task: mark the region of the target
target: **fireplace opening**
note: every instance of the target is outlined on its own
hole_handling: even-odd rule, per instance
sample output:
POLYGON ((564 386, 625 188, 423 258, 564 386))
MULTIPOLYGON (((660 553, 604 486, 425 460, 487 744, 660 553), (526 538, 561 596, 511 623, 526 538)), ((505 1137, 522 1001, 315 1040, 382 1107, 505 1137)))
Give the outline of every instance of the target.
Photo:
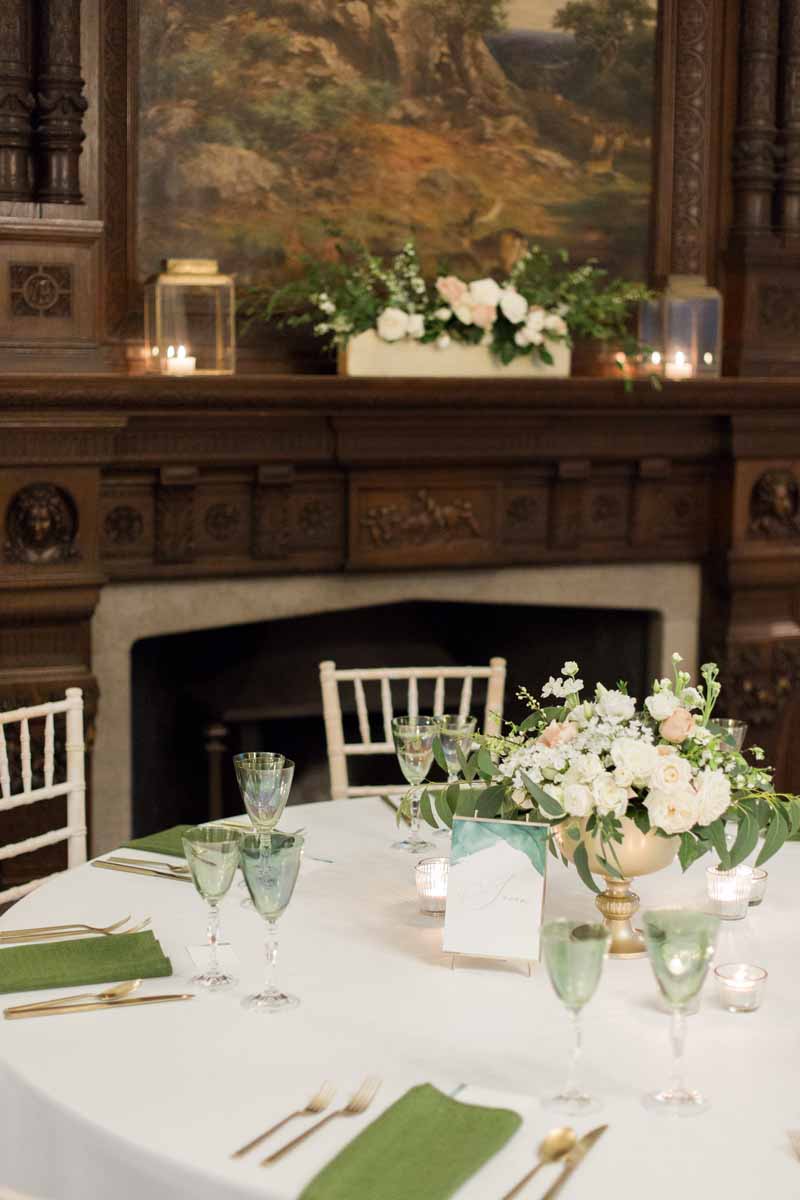
MULTIPOLYGON (((534 691, 569 658, 578 661, 587 686, 599 680, 610 686, 627 678, 634 694, 643 695, 648 677, 657 669, 659 617, 655 612, 459 602, 408 601, 355 609, 146 638, 134 643, 132 656, 133 828, 137 837, 177 823, 201 821, 209 814, 209 763, 214 754, 221 755, 221 805, 226 815, 242 811, 230 756, 241 750, 280 750, 297 764, 290 804, 326 799, 329 789, 318 663, 333 658, 340 667, 485 664, 495 654, 509 662, 504 716, 519 719, 525 711, 515 692, 523 684, 534 691)), ((348 759, 351 783, 377 786, 402 781, 395 759, 385 756, 348 759)), ((353 690, 345 686, 341 696, 347 738, 358 736, 353 690)), ((471 711, 482 716, 485 692, 476 682, 471 711)), ((379 695, 367 692, 371 715, 374 704, 375 736, 379 737, 379 695)), ((431 711, 432 699, 420 684, 420 711, 431 711)), ((448 708, 457 705, 458 683, 445 697, 448 708)), ((393 693, 395 712, 402 712, 399 686, 393 693)))

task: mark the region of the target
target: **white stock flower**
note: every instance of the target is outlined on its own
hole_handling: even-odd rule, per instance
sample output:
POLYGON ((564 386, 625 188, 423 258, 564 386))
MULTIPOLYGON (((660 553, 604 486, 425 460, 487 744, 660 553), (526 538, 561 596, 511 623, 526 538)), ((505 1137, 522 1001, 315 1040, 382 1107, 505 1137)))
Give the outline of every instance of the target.
POLYGON ((585 727, 592 716, 594 711, 594 707, 590 702, 586 701, 574 707, 568 714, 567 719, 577 724, 581 728, 585 727))
POLYGON ((635 714, 635 700, 619 691, 606 689, 602 685, 598 685, 598 692, 596 702, 597 711, 599 715, 614 724, 631 719, 635 714))
POLYGON ((564 777, 565 783, 591 783, 603 770, 602 763, 598 754, 591 753, 577 753, 572 756, 568 769, 564 777))
POLYGON ((387 342, 399 341, 407 335, 409 328, 409 314, 395 307, 387 307, 379 316, 376 327, 378 335, 387 342))
POLYGON ((454 315, 462 324, 469 325, 473 324, 472 304, 465 302, 461 302, 454 306, 454 315))
POLYGON ((528 301, 513 287, 508 287, 501 290, 499 301, 499 308, 508 321, 513 324, 519 324, 525 320, 528 310, 528 301))
POLYGON ((705 827, 724 814, 729 807, 731 798, 731 787, 729 781, 721 770, 704 770, 700 774, 696 782, 699 809, 698 822, 705 827))
POLYGON ((690 787, 692 779, 691 765, 688 761, 676 754, 660 755, 656 753, 656 760, 650 776, 650 789, 668 794, 681 792, 690 787))
POLYGON ((671 657, 673 663, 678 664, 682 662, 683 660, 682 656, 677 652, 673 652, 671 657))
POLYGON ((568 814, 575 817, 585 817, 590 813, 594 800, 592 790, 584 784, 574 783, 563 786, 562 805, 568 814))
POLYGON ((543 329, 548 332, 556 335, 560 337, 565 337, 568 333, 568 327, 563 317, 555 313, 551 313, 545 317, 543 324, 543 329))
POLYGON ((435 310, 434 316, 439 320, 445 322, 452 318, 453 312, 451 308, 444 306, 435 310))
POLYGON ((561 671, 562 675, 573 677, 577 675, 579 671, 579 667, 577 662, 569 660, 563 664, 561 671))
POLYGON ((566 695, 564 681, 562 678, 555 678, 551 676, 546 684, 543 686, 541 694, 543 698, 550 696, 557 698, 562 698, 566 695))
POLYGON ((502 290, 494 279, 490 278, 473 281, 469 286, 469 292, 470 300, 473 305, 485 305, 491 307, 497 307, 502 294, 502 290))
POLYGON ((543 332, 547 315, 541 306, 533 306, 529 310, 526 322, 524 328, 520 331, 528 341, 525 344, 541 345, 544 339, 543 332))
POLYGON ((689 710, 702 708, 704 703, 701 693, 694 687, 688 687, 683 690, 681 700, 682 706, 689 710))
POLYGON ((618 817, 624 816, 629 802, 627 788, 622 786, 607 772, 603 772, 595 778, 592 784, 592 792, 597 810, 602 815, 608 815, 612 813, 618 817))
POLYGON ((661 722, 669 718, 679 705, 678 699, 671 690, 662 690, 646 698, 644 703, 651 717, 657 722, 661 722))
POLYGON ((693 789, 689 787, 682 790, 668 792, 651 789, 644 802, 652 825, 671 835, 682 833, 692 828, 697 822, 699 811, 698 798, 693 789))
POLYGON ((421 338, 424 333, 424 317, 420 314, 409 314, 408 331, 408 336, 415 339, 421 338))
POLYGON ((332 314, 337 310, 335 305, 330 299, 326 299, 319 302, 319 307, 322 312, 328 315, 332 314))
POLYGON ((634 787, 647 787, 658 760, 658 756, 655 747, 651 744, 634 738, 622 737, 616 739, 611 746, 610 752, 612 760, 622 776, 626 777, 634 787))

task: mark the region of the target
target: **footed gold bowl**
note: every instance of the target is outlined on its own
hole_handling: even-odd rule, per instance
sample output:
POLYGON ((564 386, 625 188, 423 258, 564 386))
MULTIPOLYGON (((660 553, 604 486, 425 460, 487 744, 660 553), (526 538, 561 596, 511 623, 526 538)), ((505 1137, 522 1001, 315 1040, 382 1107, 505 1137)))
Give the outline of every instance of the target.
POLYGON ((632 919, 640 905, 639 896, 631 890, 630 884, 634 878, 656 872, 669 866, 676 857, 680 844, 679 837, 667 838, 652 832, 642 833, 631 819, 622 817, 623 840, 622 844, 613 843, 613 855, 610 846, 606 847, 605 859, 619 866, 623 879, 611 877, 596 856, 603 853, 599 837, 586 833, 586 821, 577 819, 565 821, 556 831, 558 845, 567 859, 572 861, 575 849, 580 843, 586 845, 590 871, 606 880, 605 890, 597 896, 595 902, 611 935, 610 956, 620 958, 637 958, 647 953, 641 932, 633 928, 632 919), (576 826, 581 830, 581 838, 577 841, 567 835, 567 829, 576 826))

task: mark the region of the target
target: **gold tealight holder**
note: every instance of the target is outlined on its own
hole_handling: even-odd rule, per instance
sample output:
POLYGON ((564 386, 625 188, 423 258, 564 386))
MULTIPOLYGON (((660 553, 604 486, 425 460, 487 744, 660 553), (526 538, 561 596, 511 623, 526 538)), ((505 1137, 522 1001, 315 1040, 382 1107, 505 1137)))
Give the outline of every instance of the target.
POLYGON ((446 904, 449 869, 449 860, 445 858, 428 858, 420 861, 416 867, 416 886, 419 899, 420 908, 423 913, 440 916, 444 915, 446 904))

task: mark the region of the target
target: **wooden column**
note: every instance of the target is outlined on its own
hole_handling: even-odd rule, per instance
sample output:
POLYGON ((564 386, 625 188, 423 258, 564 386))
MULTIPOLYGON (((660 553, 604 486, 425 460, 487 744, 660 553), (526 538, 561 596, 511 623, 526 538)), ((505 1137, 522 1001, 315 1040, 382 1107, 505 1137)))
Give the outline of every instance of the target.
POLYGON ((39 0, 40 10, 37 85, 37 177, 36 198, 41 202, 61 204, 82 204, 83 200, 80 187, 79 161, 85 136, 83 129, 83 116, 88 106, 83 93, 80 58, 80 0, 39 0))
POLYGON ((28 0, 3 0, 0 4, 0 200, 13 201, 29 201, 31 197, 31 170, 30 155, 32 135, 32 119, 35 102, 32 93, 30 27, 30 6, 28 0))
POLYGON ((800 0, 785 0, 783 13, 781 73, 783 148, 781 190, 781 226, 783 234, 792 239, 800 237, 800 0))
POLYGON ((777 80, 780 0, 742 0, 742 24, 740 46, 739 120, 735 135, 734 160, 735 229, 741 235, 769 235, 773 225, 772 211, 776 174, 776 144, 777 80))

